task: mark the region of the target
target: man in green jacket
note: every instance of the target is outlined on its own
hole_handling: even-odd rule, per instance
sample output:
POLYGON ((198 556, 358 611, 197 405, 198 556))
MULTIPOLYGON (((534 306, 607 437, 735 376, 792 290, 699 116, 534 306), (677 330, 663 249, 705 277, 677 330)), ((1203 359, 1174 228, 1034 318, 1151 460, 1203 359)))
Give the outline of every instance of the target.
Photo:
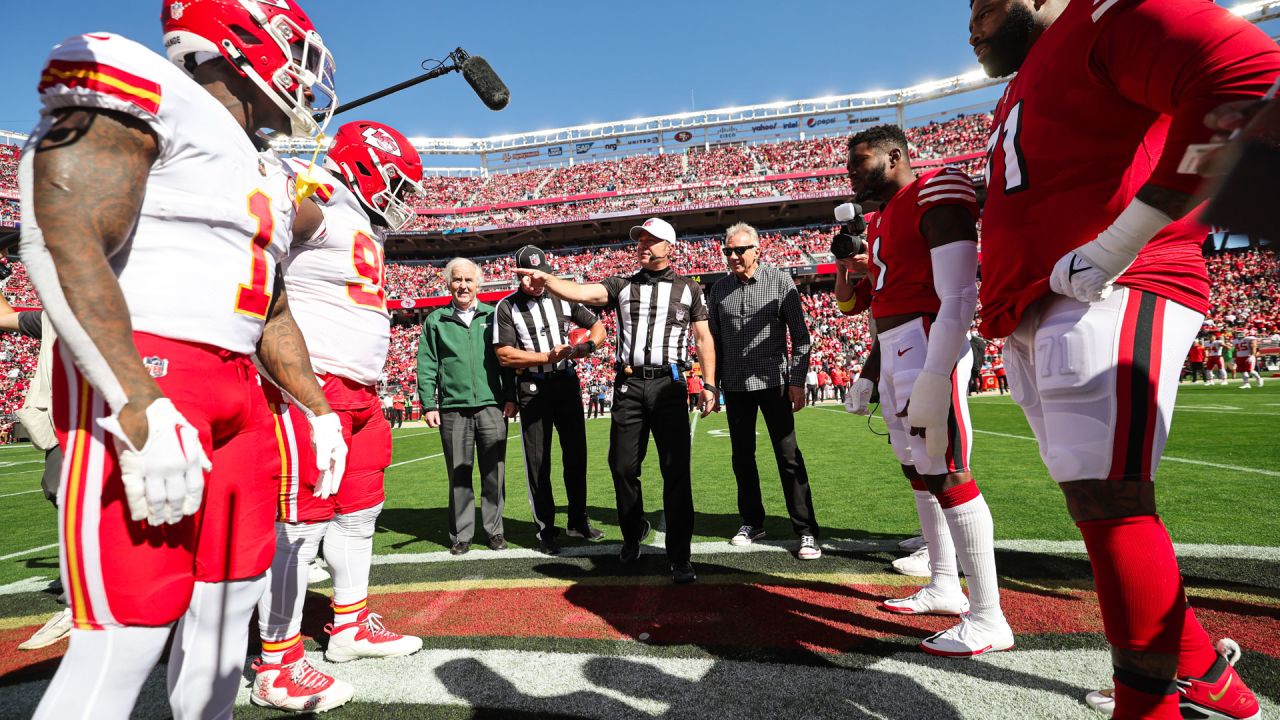
POLYGON ((474 533, 475 500, 472 482, 473 461, 478 457, 482 488, 482 519, 491 550, 506 550, 503 526, 505 458, 508 420, 517 413, 512 372, 501 367, 493 351, 493 306, 478 302, 477 293, 482 280, 479 266, 464 258, 454 258, 443 271, 452 297, 451 303, 425 318, 418 348, 417 380, 424 417, 429 427, 439 428, 450 487, 450 525, 451 553, 459 555, 469 551, 474 533))

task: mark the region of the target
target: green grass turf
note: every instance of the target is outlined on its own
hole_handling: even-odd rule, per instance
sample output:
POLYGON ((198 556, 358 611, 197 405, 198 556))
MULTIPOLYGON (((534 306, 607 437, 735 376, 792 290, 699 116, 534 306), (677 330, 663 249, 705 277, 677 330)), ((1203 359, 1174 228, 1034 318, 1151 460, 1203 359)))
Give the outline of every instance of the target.
MULTIPOLYGON (((1277 546, 1280 542, 1280 497, 1273 490, 1280 467, 1280 380, 1261 388, 1183 386, 1166 456, 1264 470, 1268 475, 1176 462, 1161 464, 1157 494, 1162 514, 1176 542, 1277 546)), ((847 415, 836 404, 803 410, 797 417, 799 440, 810 473, 817 516, 826 537, 836 539, 911 534, 918 525, 907 485, 883 436, 883 422, 847 415)), ((1076 540, 1080 537, 1065 512, 1059 492, 1042 467, 1033 441, 1027 440, 1031 433, 1020 410, 1005 396, 974 397, 971 406, 976 433, 972 465, 992 509, 997 539, 1076 540)), ((396 430, 393 463, 387 474, 387 502, 375 541, 378 554, 440 551, 447 546, 447 493, 442 456, 438 433, 421 426, 396 430)), ((41 454, 27 446, 0 450, 0 541, 0 557, 57 542, 56 516, 38 489, 41 454)), ((724 413, 697 422, 692 457, 697 540, 727 539, 740 524, 724 413)), ((607 465, 608 419, 588 420, 590 516, 612 542, 619 540, 612 484, 607 465)), ((508 445, 506 535, 513 546, 535 546, 516 426, 508 445)), ((760 422, 758 452, 771 538, 791 538, 767 436, 760 422)), ((0 586, 36 576, 57 575, 57 550, 50 549, 0 561, 0 586)), ((648 510, 657 511, 661 504, 661 478, 652 447, 642 473, 648 510)), ((553 478, 559 475, 558 456, 553 461, 553 478)), ((558 486, 555 497, 563 504, 563 486, 558 486)))

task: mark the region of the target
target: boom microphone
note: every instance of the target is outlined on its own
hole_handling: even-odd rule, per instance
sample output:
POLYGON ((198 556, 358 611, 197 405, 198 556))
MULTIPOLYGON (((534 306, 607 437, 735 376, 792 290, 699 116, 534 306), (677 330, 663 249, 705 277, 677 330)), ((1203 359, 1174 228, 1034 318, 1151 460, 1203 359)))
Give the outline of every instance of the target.
POLYGON ((509 90, 487 61, 482 56, 468 56, 461 63, 461 71, 465 79, 485 105, 491 110, 499 111, 506 107, 510 98, 509 90))

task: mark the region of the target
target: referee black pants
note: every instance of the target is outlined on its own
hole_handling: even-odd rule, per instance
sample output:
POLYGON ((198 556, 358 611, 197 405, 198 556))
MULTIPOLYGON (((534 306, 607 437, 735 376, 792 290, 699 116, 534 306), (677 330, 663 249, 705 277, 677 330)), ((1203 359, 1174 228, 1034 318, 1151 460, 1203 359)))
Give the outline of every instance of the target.
POLYGON ((639 542, 644 526, 644 509, 640 473, 651 431, 657 449, 663 482, 663 504, 666 526, 666 553, 672 563, 687 562, 690 558, 694 519, 690 474, 691 444, 689 417, 686 410, 687 390, 685 383, 665 376, 648 380, 633 376, 615 381, 610 434, 609 463, 614 482, 620 525, 625 542, 639 542))
POLYGON ((756 435, 757 413, 763 415, 773 448, 787 509, 796 535, 819 535, 819 530, 815 516, 808 477, 803 457, 797 445, 795 426, 788 389, 784 386, 749 392, 725 392, 725 404, 732 449, 732 465, 737 483, 738 505, 743 524, 758 529, 763 527, 766 515, 762 500, 756 456, 756 435))
POLYGON ((521 435, 531 510, 540 540, 548 540, 559 535, 560 531, 555 524, 556 507, 551 486, 551 450, 553 429, 559 436, 568 509, 567 527, 583 529, 587 526, 586 493, 587 452, 585 434, 585 425, 579 380, 575 374, 557 373, 544 378, 520 377, 518 383, 521 435))

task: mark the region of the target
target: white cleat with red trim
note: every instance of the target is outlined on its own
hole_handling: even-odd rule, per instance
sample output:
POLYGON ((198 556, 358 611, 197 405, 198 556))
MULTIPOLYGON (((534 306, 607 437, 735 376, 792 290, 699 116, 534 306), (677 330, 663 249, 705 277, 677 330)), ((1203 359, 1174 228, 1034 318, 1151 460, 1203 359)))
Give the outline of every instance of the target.
POLYGON ((969 611, 969 600, 958 588, 952 593, 946 593, 937 589, 934 585, 930 584, 923 587, 913 595, 904 598, 888 599, 882 602, 880 608, 885 611, 897 614, 914 615, 961 615, 969 611))
POLYGON ((921 649, 932 655, 947 657, 971 657, 993 652, 1008 650, 1014 646, 1014 638, 1011 628, 1002 617, 996 626, 991 628, 974 622, 971 615, 964 615, 959 624, 947 630, 934 634, 920 643, 921 649))
POLYGON ((423 643, 420 637, 402 635, 386 629, 381 620, 381 616, 365 609, 361 612, 356 621, 337 626, 327 625, 325 629, 331 635, 324 657, 330 662, 339 663, 365 658, 381 658, 411 655, 422 649, 423 643))
POLYGON ((306 660, 302 644, 298 643, 286 653, 282 662, 278 664, 265 663, 259 658, 253 662, 255 674, 250 697, 251 704, 297 712, 323 712, 340 706, 350 701, 354 693, 353 686, 345 681, 334 678, 316 669, 306 660))

